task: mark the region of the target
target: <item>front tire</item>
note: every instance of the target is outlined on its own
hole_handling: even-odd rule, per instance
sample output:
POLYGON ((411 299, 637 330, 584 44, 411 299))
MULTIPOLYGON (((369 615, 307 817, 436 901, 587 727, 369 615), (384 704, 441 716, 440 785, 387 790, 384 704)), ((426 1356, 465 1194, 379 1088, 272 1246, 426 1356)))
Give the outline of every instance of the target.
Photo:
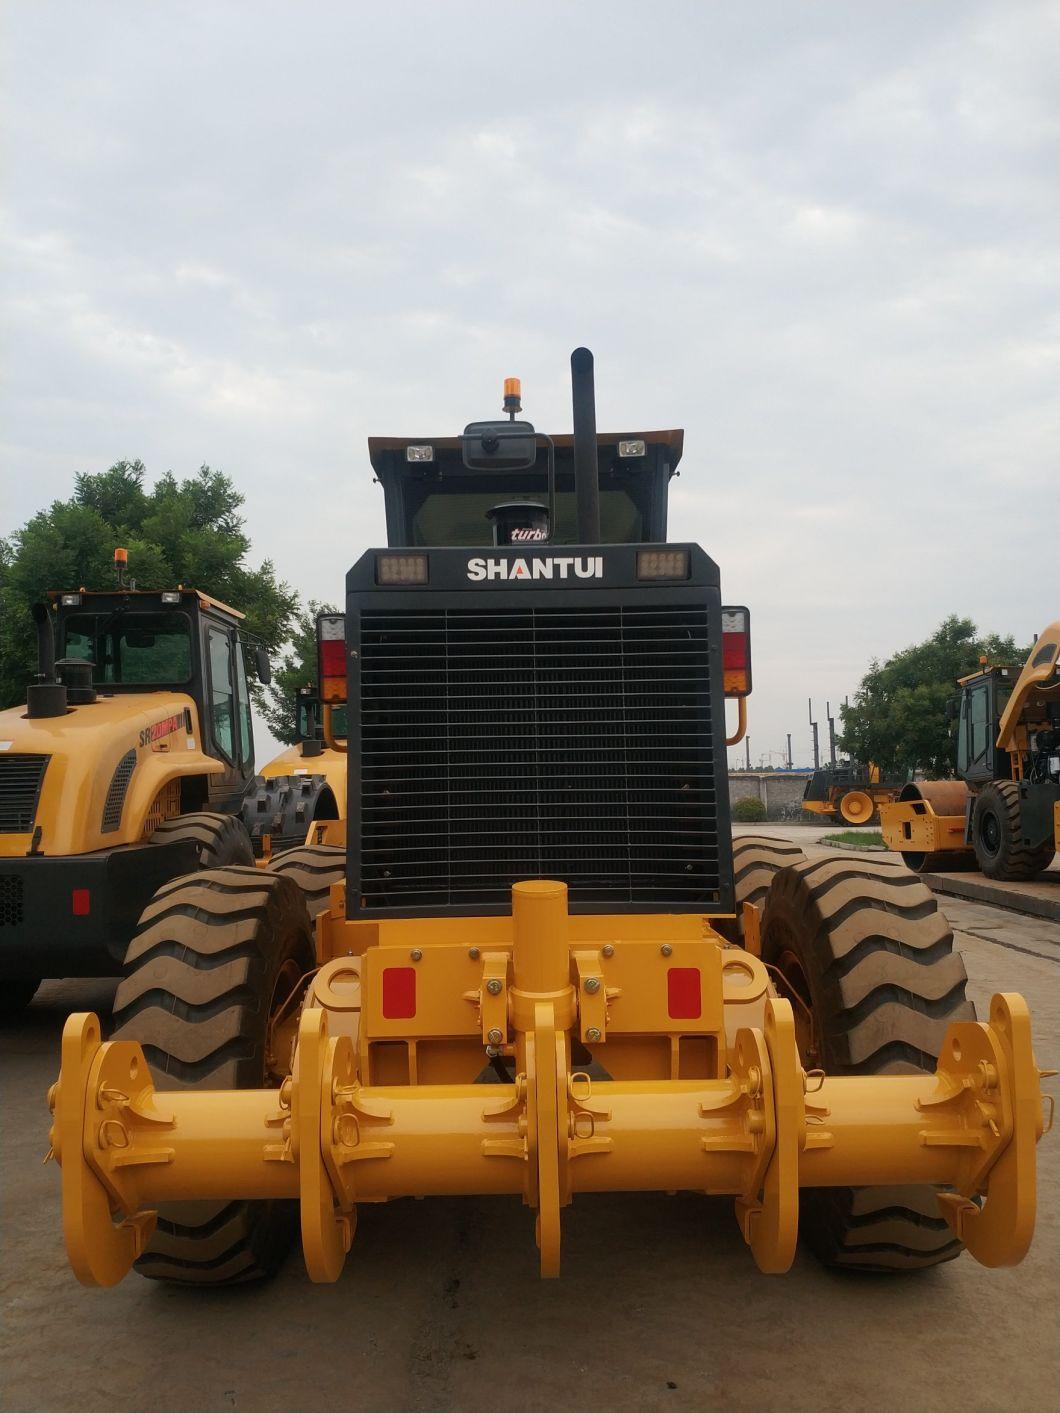
POLYGON ((782 868, 806 861, 806 856, 799 845, 788 840, 770 836, 749 835, 736 837, 733 842, 733 870, 736 920, 723 920, 716 924, 718 931, 735 945, 742 945, 743 938, 742 906, 746 902, 762 905, 773 879, 782 868))
POLYGON ((174 817, 161 823, 151 834, 150 841, 154 843, 193 842, 199 851, 199 867, 205 869, 241 865, 253 865, 254 857, 250 837, 243 822, 235 816, 213 812, 201 811, 174 817))
POLYGON ((301 890, 310 918, 314 918, 329 905, 331 885, 344 881, 346 869, 346 851, 342 848, 324 845, 306 845, 286 851, 271 861, 267 867, 269 871, 291 878, 301 890))
MULTIPOLYGON (((782 977, 782 992, 791 996, 803 1063, 833 1075, 933 1072, 946 1030, 953 1020, 974 1020, 974 1009, 965 997, 966 973, 947 922, 930 891, 907 870, 848 858, 799 864, 778 874, 767 897, 762 930, 762 956, 782 977)), ((957 1256, 962 1248, 939 1211, 934 1187, 876 1187, 804 1189, 800 1230, 825 1264, 865 1270, 896 1272, 939 1264, 957 1256)))
MULTIPOLYGON (((125 957, 129 973, 116 993, 113 1039, 136 1040, 142 1047, 158 1089, 262 1088, 278 1084, 288 1061, 275 1020, 297 1017, 297 998, 314 960, 308 917, 299 891, 291 880, 253 868, 235 867, 209 870, 164 884, 145 911, 125 957)), ((297 1204, 289 1201, 235 1201, 162 1204, 155 1236, 135 1267, 145 1277, 195 1285, 217 1285, 248 1281, 273 1274, 285 1256, 297 1224, 297 1204)))
POLYGON ((989 878, 1004 881, 1017 881, 1031 878, 1049 866, 1055 851, 1052 839, 1034 848, 1023 843, 1019 791, 1016 781, 995 781, 984 786, 975 800, 972 818, 972 836, 976 859, 982 872, 989 878))

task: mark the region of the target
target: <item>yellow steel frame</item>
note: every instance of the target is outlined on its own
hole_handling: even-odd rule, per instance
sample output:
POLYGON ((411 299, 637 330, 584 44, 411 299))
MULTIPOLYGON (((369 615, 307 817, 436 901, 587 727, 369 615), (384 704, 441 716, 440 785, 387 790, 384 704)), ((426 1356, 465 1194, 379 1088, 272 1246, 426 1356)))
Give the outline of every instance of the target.
POLYGON ((178 1200, 297 1198, 305 1258, 312 1280, 336 1280, 354 1235, 357 1204, 405 1196, 510 1193, 534 1209, 542 1276, 560 1272, 561 1210, 580 1192, 677 1189, 732 1196, 742 1233, 760 1270, 784 1272, 795 1255, 800 1188, 881 1183, 927 1183, 947 1187, 940 1209, 976 1258, 991 1266, 1020 1261, 1031 1239, 1035 1207, 1034 1145, 1044 1126, 1027 1006, 1018 995, 995 996, 989 1023, 950 1026, 936 1075, 824 1076, 801 1068, 790 1004, 772 995, 757 952, 758 912, 743 909, 748 950, 727 946, 704 918, 680 916, 569 917, 564 884, 534 881, 515 885, 511 917, 346 922, 337 888, 332 913, 318 921, 319 968, 302 1009, 290 1073, 278 1090, 156 1092, 139 1044, 103 1042, 95 1016, 72 1015, 64 1031, 60 1079, 52 1090, 52 1151, 61 1163, 65 1236, 72 1267, 85 1284, 110 1285, 121 1279, 150 1237, 157 1203, 178 1200), (387 1014, 385 973, 397 966, 415 972, 413 1014, 387 1014), (489 1054, 512 1058, 515 1081, 485 1086, 472 1082, 489 1054), (612 1077, 591 1077, 586 1052, 612 1077))
POLYGON ((898 852, 959 852, 971 847, 965 844, 965 815, 937 815, 928 800, 914 799, 884 804, 880 809, 881 833, 888 848, 898 852))

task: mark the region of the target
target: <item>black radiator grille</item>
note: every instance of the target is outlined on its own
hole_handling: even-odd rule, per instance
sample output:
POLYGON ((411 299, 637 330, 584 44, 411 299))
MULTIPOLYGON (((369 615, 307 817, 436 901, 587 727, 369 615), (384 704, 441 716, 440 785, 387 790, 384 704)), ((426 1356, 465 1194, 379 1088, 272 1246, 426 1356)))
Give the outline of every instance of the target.
POLYGON ((33 830, 41 785, 50 757, 46 755, 0 753, 0 833, 29 833, 33 830))
POLYGON ((498 907, 507 905, 511 883, 524 878, 560 878, 569 884, 573 904, 694 909, 717 904, 720 890, 716 784, 709 687, 707 608, 669 605, 655 607, 484 609, 474 611, 362 612, 360 623, 361 896, 363 909, 498 907))

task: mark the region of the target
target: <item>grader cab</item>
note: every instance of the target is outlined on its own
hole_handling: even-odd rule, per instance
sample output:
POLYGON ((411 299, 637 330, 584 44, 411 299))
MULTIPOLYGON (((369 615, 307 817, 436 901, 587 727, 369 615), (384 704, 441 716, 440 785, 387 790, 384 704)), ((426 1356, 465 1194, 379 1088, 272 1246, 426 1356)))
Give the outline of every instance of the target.
POLYGON ((413 1196, 509 1194, 532 1209, 542 1276, 559 1274, 563 1208, 598 1191, 683 1191, 732 1196, 739 1228, 762 1271, 786 1271, 801 1227, 825 1260, 874 1270, 928 1266, 967 1250, 988 1266, 1020 1261, 1032 1237, 1042 1103, 1026 1005, 1017 995, 996 996, 988 1022, 976 1022, 950 931, 924 886, 906 870, 837 857, 818 864, 784 841, 731 838, 727 796, 725 699, 737 700, 737 737, 750 684, 749 615, 723 603, 717 564, 696 544, 665 542, 665 493, 681 434, 596 436, 590 354, 573 354, 574 438, 546 438, 516 419, 518 391, 508 390, 509 423, 473 424, 455 441, 372 444, 387 497, 390 546, 363 554, 347 576, 345 614, 320 620, 320 689, 326 717, 345 699, 348 817, 315 825, 322 903, 312 923, 294 877, 244 868, 211 869, 159 890, 130 946, 113 1039, 104 1043, 94 1015, 70 1017, 51 1101, 69 1260, 82 1282, 111 1285, 135 1265, 144 1275, 205 1285, 268 1274, 283 1258, 295 1203, 309 1277, 335 1281, 352 1246, 358 1204, 413 1196), (604 486, 626 500, 602 534, 604 486), (451 483, 465 475, 472 506, 451 483), (462 468, 449 479, 440 451, 462 468))

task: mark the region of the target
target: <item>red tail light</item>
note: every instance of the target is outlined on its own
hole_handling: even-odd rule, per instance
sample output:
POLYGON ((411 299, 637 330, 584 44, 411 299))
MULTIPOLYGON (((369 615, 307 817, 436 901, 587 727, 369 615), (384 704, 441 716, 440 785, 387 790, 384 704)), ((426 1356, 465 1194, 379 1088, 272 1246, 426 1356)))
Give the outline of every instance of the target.
POLYGON ((321 700, 328 703, 343 702, 347 700, 345 614, 323 614, 317 618, 318 676, 321 700))
POLYGON ((727 697, 740 697, 748 695, 751 690, 750 622, 748 610, 744 607, 723 607, 722 612, 722 643, 724 692, 727 697))

